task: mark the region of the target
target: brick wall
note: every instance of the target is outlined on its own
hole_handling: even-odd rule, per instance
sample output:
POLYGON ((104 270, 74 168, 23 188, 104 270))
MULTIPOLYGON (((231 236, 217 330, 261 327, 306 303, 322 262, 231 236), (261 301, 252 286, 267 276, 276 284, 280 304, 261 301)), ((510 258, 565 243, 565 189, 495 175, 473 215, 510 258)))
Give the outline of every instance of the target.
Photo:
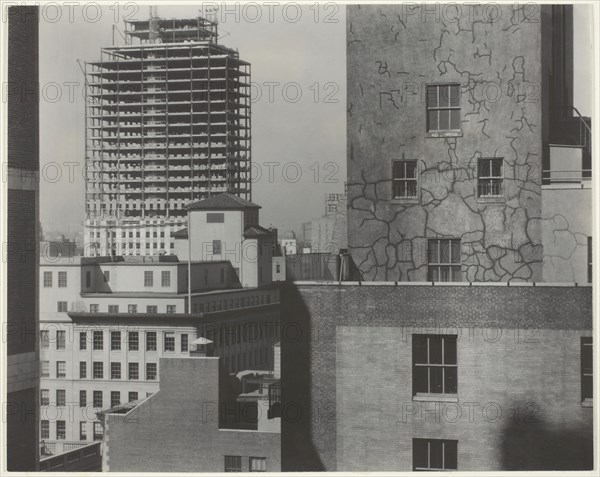
MULTIPOLYGON (((459 470, 545 469, 565 464, 571 469, 591 456, 586 452, 591 444, 591 408, 581 408, 579 393, 579 344, 581 336, 591 336, 591 287, 409 286, 300 285, 288 284, 282 292, 282 391, 284 415, 282 422, 282 470, 412 470, 412 438, 448 435, 459 439, 459 470), (457 334, 457 329, 462 330, 458 346, 459 378, 459 403, 478 402, 479 417, 486 402, 498 403, 503 412, 503 419, 494 424, 484 417, 475 422, 460 420, 456 423, 423 423, 410 415, 402 422, 402 402, 408 411, 413 410, 411 370, 412 361, 410 335, 414 332, 457 334), (532 401, 536 406, 534 424, 521 421, 530 416, 532 401), (521 420, 513 423, 513 407, 522 411, 521 420), (556 450, 559 442, 565 444, 559 455, 556 450), (533 455, 522 452, 529 447, 533 455), (550 459, 557 454, 562 460, 550 459)), ((491 415, 495 407, 486 409, 491 415)))
POLYGON ((129 414, 116 418, 112 415, 107 416, 108 423, 105 434, 105 457, 110 471, 195 472, 222 472, 224 468, 224 455, 242 456, 242 470, 248 472, 249 457, 267 457, 267 472, 280 471, 280 433, 241 431, 219 429, 218 418, 219 392, 219 367, 217 358, 162 359, 160 361, 161 389, 129 414))

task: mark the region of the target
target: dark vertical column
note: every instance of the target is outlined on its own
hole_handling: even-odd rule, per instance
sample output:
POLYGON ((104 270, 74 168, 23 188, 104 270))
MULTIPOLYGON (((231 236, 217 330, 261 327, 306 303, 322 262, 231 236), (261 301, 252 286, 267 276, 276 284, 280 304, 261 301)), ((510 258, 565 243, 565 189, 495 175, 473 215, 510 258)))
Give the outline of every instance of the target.
POLYGON ((8 178, 7 253, 7 399, 6 407, 7 429, 7 465, 9 471, 37 471, 39 449, 38 444, 37 401, 39 382, 36 340, 38 325, 38 285, 36 248, 39 228, 38 205, 39 144, 38 29, 38 7, 13 6, 8 9, 8 122, 8 178))

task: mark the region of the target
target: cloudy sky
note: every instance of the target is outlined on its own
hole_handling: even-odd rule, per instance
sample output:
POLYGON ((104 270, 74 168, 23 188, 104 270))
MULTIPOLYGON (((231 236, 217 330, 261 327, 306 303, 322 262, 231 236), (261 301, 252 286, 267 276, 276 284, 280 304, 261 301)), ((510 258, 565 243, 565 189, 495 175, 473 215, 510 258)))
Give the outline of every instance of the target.
MULTIPOLYGON (((324 205, 324 193, 342 192, 346 173, 345 113, 346 109, 345 8, 327 4, 303 7, 300 11, 279 3, 272 7, 235 9, 229 14, 218 13, 220 41, 227 46, 238 49, 241 57, 251 63, 255 100, 252 109, 253 160, 260 168, 260 177, 256 177, 253 200, 262 206, 261 223, 275 225, 281 230, 298 229, 301 223, 321 215, 324 205)), ((40 108, 40 151, 42 175, 40 190, 41 221, 45 231, 62 231, 70 235, 82 229, 84 213, 84 184, 82 176, 84 152, 84 124, 83 77, 77 61, 97 61, 102 47, 112 45, 113 24, 123 31, 123 20, 127 18, 144 19, 148 18, 148 7, 130 3, 97 10, 93 2, 85 9, 85 3, 68 8, 45 7, 40 24, 40 85, 42 96, 40 108)), ((583 87, 576 89, 575 103, 584 114, 589 114, 591 87, 589 63, 590 46, 589 25, 591 17, 587 7, 576 7, 576 76, 583 87)), ((158 6, 158 15, 165 18, 197 16, 202 3, 187 6, 158 6)), ((116 32, 116 44, 123 44, 116 32)))

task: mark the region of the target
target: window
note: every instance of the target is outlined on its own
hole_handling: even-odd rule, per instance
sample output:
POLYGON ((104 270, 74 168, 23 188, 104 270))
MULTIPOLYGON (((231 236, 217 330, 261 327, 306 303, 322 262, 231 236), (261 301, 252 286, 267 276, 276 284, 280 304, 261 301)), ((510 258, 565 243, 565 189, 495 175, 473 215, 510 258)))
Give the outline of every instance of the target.
POLYGON ((147 313, 152 314, 158 313, 157 312, 157 306, 155 305, 148 305, 146 308, 147 313))
POLYGON ((42 330, 40 333, 40 338, 41 348, 44 349, 49 349, 49 331, 47 330, 42 330))
POLYGON ((171 283, 170 280, 170 271, 162 271, 161 274, 161 286, 164 287, 169 287, 171 283))
POLYGON ((90 313, 98 313, 99 311, 99 305, 97 304, 90 304, 90 313))
POLYGON ((503 188, 503 158, 479 158, 478 163, 478 197, 501 197, 504 195, 503 188))
POLYGON ((91 286, 91 271, 86 271, 86 285, 85 283, 86 288, 90 288, 91 286))
POLYGON ((156 351, 157 349, 157 339, 156 332, 146 332, 146 351, 156 351))
POLYGON ((80 440, 83 441, 87 440, 87 423, 85 422, 80 422, 79 424, 79 428, 80 440))
POLYGON ((139 333, 137 332, 129 332, 128 335, 129 351, 138 351, 139 349, 139 333))
POLYGON ((86 350, 87 348, 87 332, 80 332, 79 335, 79 349, 82 350, 86 350))
POLYGON ((582 402, 590 403, 591 404, 593 400, 593 356, 592 337, 581 337, 581 398, 582 402))
POLYGON ((41 364, 41 377, 50 377, 49 368, 50 370, 50 365, 49 361, 42 361, 41 364))
POLYGON ((43 286, 46 287, 52 287, 52 272, 48 271, 45 271, 43 275, 43 286))
POLYGON ((167 352, 174 352, 175 350, 175 336, 174 332, 164 332, 164 351, 167 352))
POLYGON ((242 472, 242 456, 230 456, 226 455, 224 458, 224 472, 242 472))
POLYGON ((56 349, 59 350, 64 350, 66 347, 66 332, 63 330, 58 330, 56 333, 56 349))
POLYGON ((460 239, 430 239, 428 243, 428 280, 440 282, 457 282, 462 281, 461 264, 461 252, 460 239))
POLYGON ((119 306, 117 305, 108 305, 108 313, 117 314, 119 313, 119 306))
POLYGON ((457 394, 457 335, 435 335, 413 334, 412 339, 413 367, 413 396, 428 394, 457 394))
POLYGON ((84 361, 80 361, 79 370, 79 378, 82 379, 86 379, 87 377, 87 363, 84 361))
POLYGON ((128 402, 137 401, 138 399, 138 392, 129 392, 128 395, 128 402))
POLYGON ((87 395, 86 390, 80 390, 79 393, 79 406, 82 407, 86 407, 87 405, 87 395))
POLYGON ((593 270, 592 261, 592 237, 587 237, 587 260, 588 264, 587 271, 587 275, 588 283, 592 283, 593 270))
POLYGON ((65 378, 66 376, 66 362, 64 361, 57 361, 57 378, 65 378))
POLYGON ((64 390, 60 389, 56 390, 56 405, 59 406, 65 406, 66 404, 66 391, 64 390))
POLYGON ((103 362, 93 362, 93 378, 96 379, 103 379, 103 362))
POLYGON ((417 160, 395 160, 392 164, 392 183, 393 191, 392 195, 394 199, 415 198, 417 197, 417 160))
POLYGON ((104 282, 107 283, 110 281, 110 271, 104 271, 103 274, 104 282))
POLYGON ((128 306, 128 313, 137 313, 137 305, 131 304, 129 305, 128 306))
POLYGON ((146 380, 156 380, 157 378, 157 367, 156 363, 147 363, 146 366, 146 380))
POLYGON ((221 241, 219 240, 213 240, 212 254, 217 255, 221 254, 221 241))
POLYGON ((207 213, 207 223, 224 223, 224 213, 207 213))
POLYGON ((223 283, 224 283, 225 279, 225 272, 224 268, 221 268, 220 271, 220 282, 223 283))
POLYGON ((49 399, 49 390, 47 389, 41 389, 40 392, 40 405, 42 406, 46 406, 50 404, 49 399))
POLYGON ((167 305, 166 308, 167 313, 176 313, 176 305, 167 305))
POLYGON ((68 310, 68 305, 66 301, 58 301, 57 304, 57 311, 60 312, 67 312, 68 310))
POLYGON ((48 439, 50 438, 49 421, 50 420, 41 420, 41 428, 40 426, 41 432, 41 439, 48 439))
POLYGON ((103 433, 102 428, 102 426, 100 422, 94 422, 93 433, 93 437, 94 441, 98 440, 102 440, 103 433))
POLYGON ((144 286, 147 287, 152 287, 153 285, 153 272, 151 271, 145 271, 144 274, 144 286))
POLYGON ((58 287, 67 287, 67 272, 60 272, 59 270, 58 275, 58 287))
POLYGON ((427 86, 427 132, 448 131, 456 131, 460 130, 460 84, 446 84, 444 85, 431 85, 427 86))
POLYGON ((413 471, 457 470, 457 440, 425 439, 414 438, 413 441, 413 471))
POLYGON ((118 391, 111 391, 111 408, 117 406, 121 404, 120 399, 120 392, 118 391))
POLYGON ((188 334, 182 334, 181 337, 181 352, 187 352, 189 347, 188 344, 188 334))
POLYGON ((111 379, 121 379, 121 363, 119 362, 111 362, 111 379))
POLYGON ((128 366, 128 379, 131 380, 138 380, 139 378, 139 363, 135 362, 131 362, 128 366))
POLYGON ((252 472, 266 472, 266 458, 262 457, 250 457, 249 460, 249 471, 252 472))
POLYGON ((94 331, 93 334, 93 349, 96 350, 102 350, 103 348, 103 332, 101 331, 94 331))
POLYGON ((276 273, 280 273, 281 271, 280 263, 276 263, 276 273))
POLYGON ((121 350, 121 332, 119 331, 112 331, 111 334, 111 350, 114 351, 121 350))
POLYGON ((102 391, 93 391, 93 407, 98 408, 104 407, 103 406, 103 395, 102 391))
POLYGON ((58 440, 62 440, 66 439, 66 424, 64 420, 57 420, 56 423, 56 439, 58 440))

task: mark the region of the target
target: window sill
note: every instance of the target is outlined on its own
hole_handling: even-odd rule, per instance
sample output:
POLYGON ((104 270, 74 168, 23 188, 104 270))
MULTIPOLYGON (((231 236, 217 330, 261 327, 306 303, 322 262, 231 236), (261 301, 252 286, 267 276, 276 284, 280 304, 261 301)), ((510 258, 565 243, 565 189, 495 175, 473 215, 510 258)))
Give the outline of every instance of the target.
POLYGON ((458 402, 458 398, 457 395, 443 394, 418 394, 413 396, 413 401, 432 402, 458 402))
POLYGON ((408 204, 412 205, 413 204, 419 204, 419 201, 420 202, 418 197, 412 197, 408 198, 395 198, 391 199, 390 203, 393 204, 397 204, 401 205, 408 204))
POLYGON ((463 136, 463 132, 459 130, 449 130, 447 131, 430 131, 425 134, 426 139, 427 138, 444 138, 457 137, 461 137, 463 136))
POLYGON ((586 399, 580 403, 582 407, 591 408, 593 407, 593 399, 586 399))
POLYGON ((495 204, 493 203, 501 204, 506 203, 506 198, 503 196, 499 196, 497 197, 478 197, 477 200, 478 203, 484 203, 495 204))

